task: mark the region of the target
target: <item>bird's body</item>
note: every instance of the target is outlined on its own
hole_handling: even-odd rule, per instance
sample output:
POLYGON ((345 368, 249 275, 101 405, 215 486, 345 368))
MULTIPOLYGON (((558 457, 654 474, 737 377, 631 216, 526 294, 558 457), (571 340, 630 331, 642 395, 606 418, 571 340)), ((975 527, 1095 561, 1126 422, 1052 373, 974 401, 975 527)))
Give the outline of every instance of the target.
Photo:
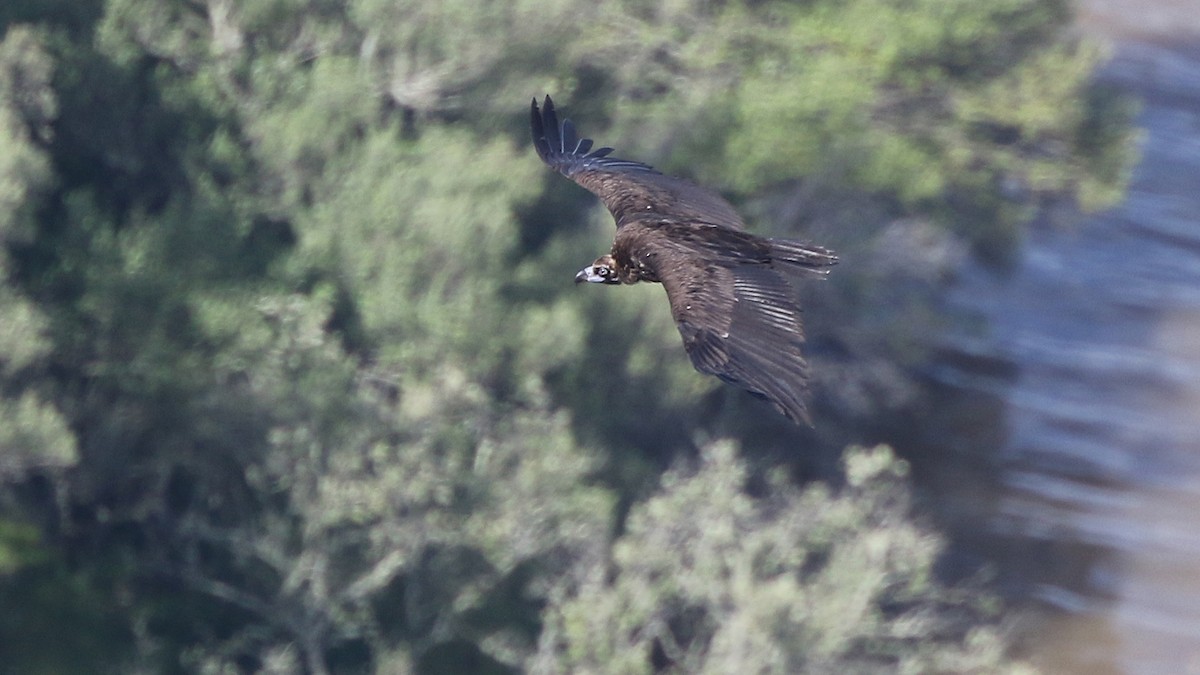
POLYGON ((838 259, 826 249, 796 241, 761 237, 743 230, 744 224, 730 204, 715 193, 680 178, 666 176, 641 163, 609 157, 610 147, 591 151, 592 140, 578 138, 572 123, 565 119, 560 126, 549 96, 540 111, 534 99, 531 116, 534 145, 543 161, 598 196, 613 215, 618 229, 611 251, 577 274, 576 281, 629 284, 641 281, 661 283, 666 290, 672 313, 694 367, 769 400, 794 422, 809 421, 805 400, 807 392, 807 366, 800 351, 804 340, 798 305, 786 274, 821 274, 838 259))

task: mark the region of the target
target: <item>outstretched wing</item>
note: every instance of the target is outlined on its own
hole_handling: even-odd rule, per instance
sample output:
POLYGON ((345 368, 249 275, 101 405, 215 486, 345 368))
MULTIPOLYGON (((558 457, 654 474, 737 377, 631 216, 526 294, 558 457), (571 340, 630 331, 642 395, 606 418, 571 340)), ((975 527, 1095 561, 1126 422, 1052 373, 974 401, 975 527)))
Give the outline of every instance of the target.
MULTIPOLYGON (((655 237, 644 240, 641 256, 651 263, 669 298, 672 312, 689 358, 698 371, 719 377, 773 403, 783 414, 796 423, 812 424, 806 405, 808 393, 808 367, 801 350, 804 340, 800 309, 786 276, 773 265, 769 257, 739 256, 714 256, 712 252, 674 239, 655 237)), ((824 255, 825 251, 816 248, 813 252, 824 255)))
POLYGON ((725 228, 742 229, 744 224, 731 205, 715 193, 682 179, 664 175, 643 163, 611 157, 612 148, 604 147, 592 151, 593 140, 579 137, 573 124, 568 118, 559 123, 551 98, 547 95, 540 110, 535 98, 531 106, 531 123, 533 142, 538 154, 545 163, 598 196, 613 215, 618 228, 636 220, 658 218, 672 221, 705 223, 725 228))

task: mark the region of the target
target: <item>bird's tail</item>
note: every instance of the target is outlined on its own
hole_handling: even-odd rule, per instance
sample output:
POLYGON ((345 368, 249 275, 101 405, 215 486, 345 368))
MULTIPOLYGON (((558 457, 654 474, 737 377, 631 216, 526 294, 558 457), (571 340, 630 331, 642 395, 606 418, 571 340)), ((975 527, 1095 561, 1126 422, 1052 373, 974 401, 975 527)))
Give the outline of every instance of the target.
POLYGON ((828 273, 828 268, 838 263, 838 257, 832 252, 822 247, 803 242, 793 240, 769 238, 772 262, 781 264, 788 271, 823 275, 828 273))

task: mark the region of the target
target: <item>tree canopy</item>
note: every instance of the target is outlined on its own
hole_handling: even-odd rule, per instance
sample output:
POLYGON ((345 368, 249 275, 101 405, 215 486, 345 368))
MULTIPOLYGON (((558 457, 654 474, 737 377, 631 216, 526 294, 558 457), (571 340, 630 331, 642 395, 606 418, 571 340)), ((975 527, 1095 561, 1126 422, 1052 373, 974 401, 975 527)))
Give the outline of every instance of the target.
MULTIPOLYGON (((589 133, 626 155, 713 185, 745 209, 759 231, 792 235, 821 230, 858 252, 877 245, 885 223, 915 219, 978 248, 1013 238, 1036 208, 1055 201, 1098 208, 1118 198, 1129 166, 1128 109, 1088 80, 1100 52, 1071 36, 1066 0, 624 1, 411 2, 404 0, 13 0, 0 7, 0 599, 0 672, 730 672, 852 672, 1011 671, 999 618, 983 588, 947 589, 931 576, 940 541, 912 512, 902 463, 884 449, 851 451, 832 484, 801 485, 808 459, 834 466, 851 428, 824 437, 790 427, 770 410, 691 371, 657 287, 583 293, 569 279, 609 244, 610 226, 590 197, 544 170, 527 143, 528 98, 550 92, 589 133)), ((879 365, 896 356, 835 329, 869 315, 871 290, 892 280, 846 264, 810 317, 814 348, 879 365)))

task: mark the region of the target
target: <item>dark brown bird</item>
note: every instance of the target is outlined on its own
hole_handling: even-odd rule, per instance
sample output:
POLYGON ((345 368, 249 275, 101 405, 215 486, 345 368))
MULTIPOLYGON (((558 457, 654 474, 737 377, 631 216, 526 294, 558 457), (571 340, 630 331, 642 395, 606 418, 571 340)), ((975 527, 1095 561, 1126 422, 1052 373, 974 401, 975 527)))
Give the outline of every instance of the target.
POLYGON ((544 162, 600 198, 616 220, 617 231, 612 250, 579 272, 575 282, 630 284, 640 281, 659 282, 665 288, 674 319, 695 369, 721 378, 773 403, 790 420, 812 424, 806 407, 807 365, 800 350, 804 340, 799 307, 785 273, 823 275, 838 260, 829 250, 797 241, 760 237, 744 231, 744 223, 731 206, 720 196, 691 182, 659 173, 644 163, 610 157, 611 147, 592 150, 593 140, 579 138, 571 121, 564 119, 560 127, 550 96, 546 97, 540 112, 535 98, 531 107, 532 136, 536 150, 544 162))

